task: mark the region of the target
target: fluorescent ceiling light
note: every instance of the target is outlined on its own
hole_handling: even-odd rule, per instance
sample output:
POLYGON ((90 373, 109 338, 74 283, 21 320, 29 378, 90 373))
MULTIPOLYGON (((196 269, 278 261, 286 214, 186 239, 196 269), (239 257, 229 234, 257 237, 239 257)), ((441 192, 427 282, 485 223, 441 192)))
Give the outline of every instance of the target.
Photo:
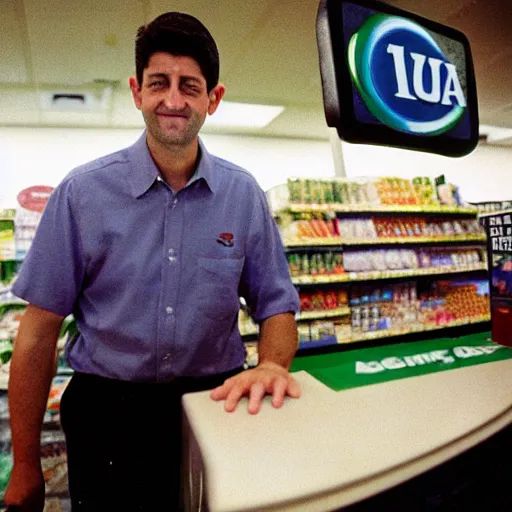
POLYGON ((480 125, 480 135, 485 135, 487 138, 487 142, 491 144, 494 143, 500 143, 498 142, 512 139, 512 129, 510 128, 499 127, 487 125, 480 125))
POLYGON ((253 104, 239 103, 224 101, 221 102, 217 110, 212 116, 207 116, 205 127, 233 127, 256 128, 262 128, 266 126, 285 110, 285 106, 274 106, 253 104))

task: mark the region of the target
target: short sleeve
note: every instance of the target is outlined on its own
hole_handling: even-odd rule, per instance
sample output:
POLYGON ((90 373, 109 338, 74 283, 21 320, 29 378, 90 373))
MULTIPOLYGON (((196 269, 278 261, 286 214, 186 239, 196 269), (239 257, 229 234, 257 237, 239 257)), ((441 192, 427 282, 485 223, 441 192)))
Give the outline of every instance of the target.
POLYGON ((84 257, 80 240, 80 232, 73 206, 72 192, 73 188, 72 180, 66 180, 55 189, 49 199, 36 232, 35 238, 25 259, 21 266, 19 274, 13 285, 12 292, 17 296, 41 308, 62 316, 66 316, 73 312, 75 303, 79 294, 85 270, 84 257))
POLYGON ((253 207, 245 254, 245 261, 240 293, 246 300, 254 320, 259 323, 265 319, 278 314, 290 312, 298 313, 300 304, 297 291, 292 284, 285 253, 278 229, 269 209, 265 194, 258 186, 255 191, 257 195, 253 207))

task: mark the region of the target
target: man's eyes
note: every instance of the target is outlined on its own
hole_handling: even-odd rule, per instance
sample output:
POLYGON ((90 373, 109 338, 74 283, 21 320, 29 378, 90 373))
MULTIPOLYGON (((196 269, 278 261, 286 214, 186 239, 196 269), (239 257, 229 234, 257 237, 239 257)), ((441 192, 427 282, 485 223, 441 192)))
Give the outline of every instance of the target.
POLYGON ((200 87, 194 84, 184 83, 182 86, 183 90, 186 92, 194 94, 199 94, 201 91, 200 87))
MULTIPOLYGON (((201 94, 202 88, 198 85, 194 83, 184 82, 180 84, 180 89, 187 94, 191 94, 196 95, 201 94)), ((151 89, 160 89, 168 87, 168 82, 164 80, 153 80, 147 85, 151 89)))

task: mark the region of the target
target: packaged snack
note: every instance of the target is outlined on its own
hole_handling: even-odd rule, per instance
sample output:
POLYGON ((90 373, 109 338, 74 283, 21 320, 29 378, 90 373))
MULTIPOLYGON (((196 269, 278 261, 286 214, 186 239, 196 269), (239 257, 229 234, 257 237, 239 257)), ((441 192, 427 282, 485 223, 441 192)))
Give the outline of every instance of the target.
POLYGON ((310 270, 309 257, 306 253, 302 255, 301 271, 302 275, 309 275, 311 271, 310 270))
POLYGON ((313 202, 313 190, 314 186, 312 184, 312 180, 308 179, 307 179, 303 181, 303 199, 304 203, 308 204, 312 204, 313 202))
POLYGON ((318 311, 324 310, 326 309, 325 298, 324 292, 320 291, 315 291, 317 292, 313 293, 311 298, 313 305, 313 310, 318 311))
POLYGON ((351 314, 351 324, 352 330, 357 332, 361 330, 362 323, 361 322, 361 309, 358 307, 352 307, 351 314))
POLYGON ((293 253, 295 254, 288 254, 287 257, 290 274, 293 277, 299 276, 301 273, 301 259, 299 254, 293 253))
POLYGON ((307 343, 311 341, 311 339, 310 324, 299 324, 298 327, 299 343, 307 343))
POLYGON ((309 258, 309 273, 313 276, 317 275, 319 273, 318 264, 318 254, 312 254, 309 258))
POLYGON ((331 181, 325 180, 321 182, 321 183, 323 190, 323 198, 325 203, 330 204, 334 203, 333 187, 333 183, 331 181))
POLYGON ((342 189, 342 185, 340 181, 335 179, 332 183, 333 197, 333 203, 338 204, 343 204, 344 200, 343 199, 342 189))
POLYGON ((295 223, 297 230, 297 234, 298 238, 312 238, 316 237, 316 235, 312 228, 312 227, 307 220, 300 220, 295 222, 295 223))
POLYGON ((300 308, 301 312, 313 311, 315 309, 311 294, 308 294, 300 293, 300 308))
POLYGON ((333 270, 335 274, 340 274, 344 273, 344 270, 343 257, 342 253, 334 253, 333 258, 333 270))
POLYGON ((334 322, 334 326, 336 339, 337 343, 343 343, 351 341, 352 337, 352 330, 351 326, 350 317, 346 316, 334 322))
POLYGON ((381 271, 385 271, 387 269, 386 260, 386 250, 376 250, 374 251, 370 251, 367 253, 367 257, 362 259, 366 259, 371 267, 369 270, 381 271))
POLYGON ((337 303, 337 307, 341 308, 347 306, 348 304, 348 294, 346 290, 339 290, 337 293, 336 301, 337 303))
POLYGON ((444 235, 448 236, 452 236, 455 234, 455 230, 452 223, 447 221, 442 223, 442 231, 444 235))
POLYGON ((441 184, 437 186, 437 193, 441 204, 450 205, 458 205, 457 197, 456 188, 453 184, 441 184))
POLYGON ((291 204, 299 204, 304 202, 303 197, 303 180, 290 178, 287 181, 288 190, 289 194, 289 200, 291 204))

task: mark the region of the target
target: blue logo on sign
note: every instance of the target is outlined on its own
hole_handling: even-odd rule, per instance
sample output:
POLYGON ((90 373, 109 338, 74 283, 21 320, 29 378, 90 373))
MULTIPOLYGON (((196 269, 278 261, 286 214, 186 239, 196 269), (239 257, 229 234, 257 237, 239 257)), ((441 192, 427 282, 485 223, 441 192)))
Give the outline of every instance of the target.
POLYGON ((366 106, 379 121, 399 131, 421 135, 438 135, 453 128, 464 112, 467 105, 456 67, 444 54, 439 45, 428 31, 410 20, 400 17, 377 14, 367 19, 360 29, 351 38, 348 50, 348 60, 353 82, 366 106))

